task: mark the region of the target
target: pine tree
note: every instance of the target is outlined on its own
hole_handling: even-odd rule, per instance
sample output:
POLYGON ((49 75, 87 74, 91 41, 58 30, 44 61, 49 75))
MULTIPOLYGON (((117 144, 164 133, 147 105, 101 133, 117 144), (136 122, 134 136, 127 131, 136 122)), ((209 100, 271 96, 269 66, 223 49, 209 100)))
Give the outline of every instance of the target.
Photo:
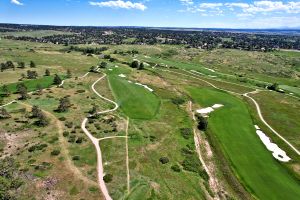
POLYGON ((32 61, 30 61, 30 68, 35 68, 36 66, 36 64, 32 61))
POLYGON ((0 110, 0 119, 4 119, 11 118, 11 116, 7 111, 6 109, 2 108, 0 110))
POLYGON ((68 111, 71 106, 71 105, 70 101, 68 97, 64 97, 60 99, 58 108, 57 109, 58 112, 64 112, 68 111))
POLYGON ((72 76, 72 74, 70 70, 68 68, 67 73, 67 78, 71 78, 72 76))
POLYGON ((26 100, 28 97, 29 99, 29 97, 28 93, 27 88, 24 84, 25 83, 21 83, 17 84, 17 91, 20 95, 20 99, 22 100, 26 100))
POLYGON ((61 78, 56 74, 55 74, 53 82, 54 85, 60 85, 62 82, 61 78))
POLYGON ((51 70, 47 69, 45 71, 45 76, 50 76, 50 71, 51 70))

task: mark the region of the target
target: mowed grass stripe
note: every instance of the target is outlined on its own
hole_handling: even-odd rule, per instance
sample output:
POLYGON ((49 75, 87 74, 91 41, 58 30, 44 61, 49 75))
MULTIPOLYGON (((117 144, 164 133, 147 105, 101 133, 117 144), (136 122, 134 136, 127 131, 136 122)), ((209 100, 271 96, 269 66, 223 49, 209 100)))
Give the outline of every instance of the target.
POLYGON ((217 139, 231 164, 233 169, 247 189, 254 195, 260 199, 286 199, 293 200, 300 199, 300 185, 298 181, 288 173, 286 169, 282 166, 273 158, 271 154, 262 143, 256 134, 251 117, 246 106, 243 101, 226 93, 211 89, 202 89, 191 87, 188 90, 194 100, 202 106, 206 107, 218 103, 223 104, 223 107, 211 113, 209 120, 209 127, 208 134, 212 134, 217 137, 217 139))
POLYGON ((124 79, 112 74, 108 76, 108 78, 111 86, 115 97, 123 112, 129 117, 133 119, 150 119, 154 117, 158 111, 160 105, 160 101, 157 96, 152 93, 144 88, 133 83, 129 83, 126 79, 124 79))

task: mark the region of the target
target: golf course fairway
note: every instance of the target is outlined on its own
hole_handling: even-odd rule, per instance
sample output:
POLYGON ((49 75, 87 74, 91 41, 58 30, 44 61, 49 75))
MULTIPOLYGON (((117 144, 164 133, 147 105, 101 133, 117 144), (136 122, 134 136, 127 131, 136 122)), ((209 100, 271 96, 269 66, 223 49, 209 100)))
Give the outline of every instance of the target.
POLYGON ((210 114, 207 134, 213 134, 217 139, 225 155, 230 162, 232 169, 237 175, 244 186, 250 193, 259 199, 271 200, 278 199, 284 199, 295 200, 300 199, 300 183, 290 175, 272 156, 271 152, 268 151, 262 143, 257 135, 256 136, 254 125, 245 103, 241 100, 229 94, 213 89, 189 87, 188 91, 194 101, 203 107, 207 107, 216 104, 222 104, 225 106, 210 114))
POLYGON ((108 77, 112 90, 117 102, 120 106, 121 110, 131 119, 149 119, 153 118, 156 114, 160 106, 160 101, 157 96, 143 87, 135 84, 136 83, 131 83, 125 78, 121 78, 114 74, 110 74, 108 77))

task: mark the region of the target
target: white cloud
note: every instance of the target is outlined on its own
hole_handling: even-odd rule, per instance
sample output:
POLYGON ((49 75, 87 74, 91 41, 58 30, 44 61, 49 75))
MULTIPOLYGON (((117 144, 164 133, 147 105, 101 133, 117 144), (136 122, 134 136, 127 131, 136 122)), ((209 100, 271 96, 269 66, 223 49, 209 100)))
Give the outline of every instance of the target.
POLYGON ((249 4, 245 3, 225 3, 225 6, 230 7, 247 8, 249 8, 249 4))
POLYGON ((285 3, 281 1, 254 1, 253 5, 252 3, 248 8, 243 9, 244 12, 254 13, 267 12, 277 12, 296 13, 300 13, 300 2, 289 2, 285 3))
POLYGON ((16 5, 23 5, 23 3, 22 3, 18 0, 11 0, 11 4, 12 3, 16 5))
POLYGON ((202 3, 198 6, 201 8, 216 8, 221 7, 224 5, 221 3, 202 3))
POLYGON ((130 1, 116 0, 110 0, 112 1, 96 2, 89 2, 90 5, 94 6, 105 7, 116 8, 131 9, 135 9, 144 11, 148 8, 142 3, 135 3, 130 1))
POLYGON ((180 0, 181 3, 186 6, 189 6, 194 4, 193 0, 180 0))

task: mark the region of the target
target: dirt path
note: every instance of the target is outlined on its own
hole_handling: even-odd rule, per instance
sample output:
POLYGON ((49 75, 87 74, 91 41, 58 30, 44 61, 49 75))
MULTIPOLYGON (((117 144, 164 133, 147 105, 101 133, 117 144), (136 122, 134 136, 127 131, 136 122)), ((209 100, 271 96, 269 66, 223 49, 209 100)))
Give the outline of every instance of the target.
POLYGON ((13 103, 16 103, 18 101, 14 100, 10 102, 1 106, 0 107, 1 108, 5 107, 13 103))
POLYGON ((97 140, 101 141, 109 139, 120 138, 127 138, 127 136, 107 136, 109 137, 104 137, 97 140))
MULTIPOLYGON (((96 149, 97 155, 97 170, 98 180, 99 186, 106 200, 112 200, 112 199, 109 194, 108 190, 105 183, 103 179, 104 175, 103 163, 102 158, 102 154, 99 142, 101 140, 97 138, 96 138, 86 129, 86 125, 88 121, 88 118, 85 118, 82 123, 81 127, 85 134, 87 135, 94 145, 96 149)), ((102 99, 103 99, 115 105, 116 106, 112 109, 107 110, 96 113, 99 114, 103 114, 115 111, 116 110, 119 108, 119 105, 115 102, 111 100, 104 97, 97 92, 95 88, 95 85, 100 81, 106 77, 106 74, 103 75, 103 76, 93 83, 91 87, 94 93, 102 99)))
POLYGON ((259 104, 257 103, 255 99, 247 95, 250 94, 255 94, 261 91, 257 90, 257 91, 246 93, 242 96, 244 96, 248 98, 255 104, 257 111, 258 114, 261 121, 275 134, 281 139, 288 145, 292 148, 294 152, 296 152, 299 156, 300 154, 300 152, 290 143, 282 136, 276 131, 267 123, 263 117, 259 104))

